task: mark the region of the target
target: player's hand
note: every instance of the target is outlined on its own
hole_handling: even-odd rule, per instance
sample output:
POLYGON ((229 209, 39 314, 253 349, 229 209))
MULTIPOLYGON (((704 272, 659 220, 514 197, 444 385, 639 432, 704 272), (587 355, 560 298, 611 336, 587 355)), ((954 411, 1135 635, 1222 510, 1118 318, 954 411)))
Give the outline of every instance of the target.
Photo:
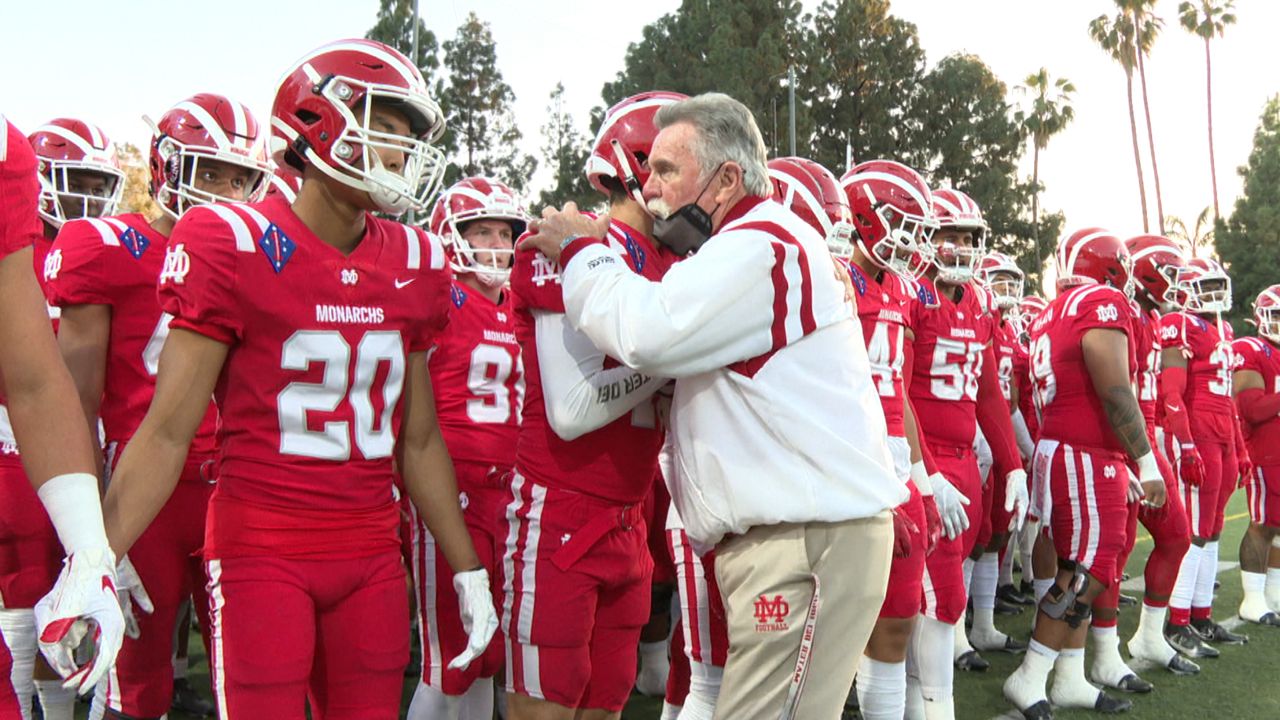
POLYGON ((1204 480, 1204 463, 1194 443, 1183 443, 1180 448, 1179 469, 1180 478, 1188 485, 1194 487, 1200 486, 1204 480))
POLYGON ((904 506, 899 506, 892 509, 892 514, 894 537, 894 548, 893 557, 898 558, 905 558, 910 556, 912 551, 911 534, 919 532, 919 528, 906 513, 904 506))
POLYGON ((1015 469, 1005 475, 1005 501, 1004 510, 1012 514, 1008 531, 1016 533, 1020 531, 1025 522, 1029 506, 1028 482, 1026 472, 1022 469, 1015 469))
POLYGON ((1243 450, 1237 456, 1238 487, 1244 487, 1247 480, 1254 473, 1254 465, 1248 452, 1243 450))
POLYGON ((930 554, 935 550, 942 535, 942 523, 934 496, 930 495, 922 497, 926 522, 926 555, 930 554))
POLYGON ((834 273, 837 280, 841 282, 844 288, 844 301, 847 303, 854 303, 856 297, 855 292, 848 269, 843 262, 833 256, 834 273))
POLYGON ((463 627, 468 636, 467 648, 449 663, 449 669, 464 669, 485 652, 498 627, 499 622, 494 609, 488 574, 485 569, 480 568, 473 570, 454 574, 453 582, 458 598, 463 627))
POLYGON ((108 547, 81 550, 67 557, 53 589, 38 602, 34 610, 40 648, 52 668, 64 678, 64 687, 75 689, 79 695, 91 691, 114 664, 123 640, 125 624, 116 592, 115 557, 108 547), (85 637, 91 637, 94 647, 93 655, 82 667, 76 664, 75 652, 85 637))
POLYGON ((550 260, 554 262, 558 261, 563 243, 570 238, 577 237, 603 238, 608 230, 609 220, 608 215, 602 215, 595 219, 580 213, 575 203, 567 202, 560 211, 553 207, 543 209, 541 218, 530 223, 529 231, 533 234, 525 238, 518 246, 518 250, 537 250, 550 260))
POLYGON ((934 496, 942 522, 944 535, 948 540, 953 540, 969 528, 969 519, 964 507, 970 504, 969 499, 949 482, 942 473, 936 473, 930 477, 930 482, 933 488, 934 496))
POLYGON ((125 635, 132 639, 136 639, 141 635, 134 610, 135 605, 144 613, 149 614, 154 611, 154 606, 137 572, 126 555, 116 567, 117 596, 125 623, 125 635))

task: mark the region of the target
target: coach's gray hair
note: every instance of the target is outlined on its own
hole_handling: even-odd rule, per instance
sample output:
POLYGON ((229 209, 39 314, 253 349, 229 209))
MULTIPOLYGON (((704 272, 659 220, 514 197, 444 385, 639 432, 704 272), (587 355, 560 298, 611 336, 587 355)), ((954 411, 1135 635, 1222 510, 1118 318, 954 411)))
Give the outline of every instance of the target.
POLYGON ((772 193, 767 167, 767 152, 758 126, 750 110, 736 99, 721 93, 706 93, 664 106, 656 113, 655 124, 659 130, 683 122, 691 124, 698 132, 690 148, 700 167, 700 177, 705 178, 724 162, 731 161, 742 166, 744 187, 748 195, 766 197, 772 193))

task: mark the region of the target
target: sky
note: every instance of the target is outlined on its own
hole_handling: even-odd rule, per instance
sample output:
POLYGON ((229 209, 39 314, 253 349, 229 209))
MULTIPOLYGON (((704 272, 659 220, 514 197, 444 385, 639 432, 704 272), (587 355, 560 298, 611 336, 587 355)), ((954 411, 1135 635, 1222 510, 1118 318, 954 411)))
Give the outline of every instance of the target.
MULTIPOLYGON (((176 102, 196 92, 221 92, 246 102, 264 121, 280 74, 305 52, 332 39, 362 36, 375 21, 378 0, 222 0, 214 4, 148 0, 124 0, 106 5, 96 0, 8 0, 1 14, 6 26, 33 29, 7 35, 0 54, 0 110, 27 132, 53 116, 76 115, 101 125, 113 139, 144 145, 150 134, 140 115, 158 116, 176 102), (63 18, 54 28, 47 21, 52 16, 63 18)), ((930 65, 955 51, 977 54, 1011 88, 1042 66, 1076 84, 1075 121, 1041 154, 1042 206, 1066 212, 1068 228, 1103 226, 1125 236, 1142 231, 1122 72, 1087 36, 1088 20, 1113 10, 1112 0, 893 0, 892 13, 916 24, 930 65)), ((471 10, 492 26, 499 68, 516 95, 515 115, 525 137, 525 151, 538 156, 549 93, 559 81, 565 85, 567 103, 585 132, 590 108, 601 103, 600 87, 622 69, 627 45, 640 38, 644 26, 678 7, 678 0, 606 3, 568 0, 421 0, 420 13, 439 40, 449 39, 471 10)), ((1175 0, 1160 0, 1156 10, 1166 23, 1148 63, 1147 74, 1165 212, 1191 222, 1211 201, 1205 128, 1204 43, 1178 26, 1175 0)), ((1236 0, 1238 23, 1213 45, 1217 170, 1222 212, 1228 214, 1242 186, 1235 169, 1246 162, 1259 115, 1268 97, 1280 92, 1280 64, 1274 61, 1275 28, 1280 27, 1280 4, 1271 0, 1236 0)), ((1141 138, 1153 232, 1157 212, 1145 135, 1141 138)), ((535 189, 550 180, 540 172, 535 189)), ((1030 152, 1023 171, 1030 176, 1030 152)))

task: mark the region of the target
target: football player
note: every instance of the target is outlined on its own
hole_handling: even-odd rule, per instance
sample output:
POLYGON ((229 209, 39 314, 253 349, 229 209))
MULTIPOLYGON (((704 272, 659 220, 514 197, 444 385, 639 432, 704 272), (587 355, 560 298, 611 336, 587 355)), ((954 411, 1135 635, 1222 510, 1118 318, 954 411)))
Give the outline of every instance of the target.
MULTIPOLYGON (((45 718, 71 718, 75 695, 36 651, 33 605, 55 582, 63 553, 56 533, 39 504, 39 500, 25 474, 7 415, 0 411, 0 487, 6 502, 0 504, 0 543, 14 550, 0 554, 0 626, 8 638, 25 711, 33 694, 38 695, 45 718), (34 665, 34 688, 31 670, 34 665)), ((36 277, 40 280, 53 239, 64 220, 113 210, 124 185, 113 145, 99 128, 79 120, 58 118, 37 129, 28 139, 36 156, 40 191, 38 208, 44 232, 33 242, 32 251, 36 277)))
MULTIPOLYGON (((528 219, 513 190, 494 179, 469 176, 447 189, 437 202, 430 219, 431 232, 443 240, 455 275, 450 293, 452 303, 451 318, 428 362, 441 430, 454 465, 464 517, 478 556, 492 577, 496 572, 500 528, 512 469, 524 395, 523 367, 516 337, 510 294, 505 287, 512 266, 514 239, 524 232, 528 219)), ((407 716, 412 719, 487 720, 493 715, 493 677, 502 665, 502 642, 496 636, 482 656, 465 669, 449 669, 448 662, 466 648, 467 636, 459 617, 459 599, 449 579, 447 561, 426 525, 417 517, 411 527, 411 573, 414 578, 423 657, 422 674, 407 716)))
MULTIPOLYGON (((1128 645, 1131 655, 1162 666, 1177 674, 1195 674, 1200 668, 1173 650, 1162 636, 1169 599, 1182 559, 1190 544, 1190 534, 1181 498, 1177 490, 1177 479, 1157 440, 1156 423, 1160 354, 1159 331, 1160 313, 1174 311, 1180 302, 1173 282, 1184 261, 1180 248, 1163 236, 1141 235, 1125 241, 1133 263, 1136 311, 1133 340, 1138 377, 1137 396, 1143 413, 1148 439, 1166 484, 1166 504, 1160 508, 1130 502, 1126 547, 1116 565, 1122 571, 1135 541, 1137 520, 1141 521, 1154 542, 1144 570, 1145 589, 1138 630, 1128 645)), ((1095 661, 1090 675, 1095 682, 1120 690, 1146 692, 1149 685, 1124 663, 1119 653, 1115 619, 1119 596, 1118 583, 1104 591, 1095 602, 1090 632, 1095 642, 1095 661)))
POLYGON ((1088 708, 1107 713, 1127 710, 1131 703, 1110 696, 1086 681, 1084 670, 1085 638, 1094 598, 1119 579, 1117 559, 1126 544, 1127 501, 1141 497, 1155 508, 1164 504, 1164 481, 1147 439, 1142 414, 1132 387, 1136 375, 1131 340, 1133 331, 1131 258, 1123 242, 1106 231, 1090 228, 1063 237, 1057 252, 1059 295, 1031 326, 1031 362, 1037 406, 1041 412, 1041 434, 1033 463, 1038 488, 1048 488, 1049 505, 1047 523, 1059 564, 1056 581, 1041 599, 1029 648, 1019 668, 1004 682, 1004 695, 1027 719, 1052 718, 1051 706, 1088 708), (1049 670, 1056 669, 1052 692, 1045 698, 1049 670), (1134 478, 1127 464, 1132 459, 1139 469, 1134 478))
MULTIPOLYGON (((160 352, 169 331, 169 318, 162 310, 154 289, 166 268, 166 245, 178 219, 191 208, 210 202, 236 202, 260 199, 268 174, 265 133, 246 106, 219 94, 198 94, 176 104, 155 123, 150 147, 151 193, 163 212, 153 221, 138 213, 83 219, 66 223, 58 233, 45 274, 48 302, 61 310, 59 345, 77 386, 89 428, 96 433, 101 418, 105 441, 105 474, 107 478, 141 422, 153 396, 160 352)), ((173 494, 147 530, 131 548, 128 558, 136 573, 154 611, 133 613, 131 632, 107 681, 99 686, 94 717, 159 718, 170 709, 173 689, 172 640, 183 603, 194 593, 202 628, 208 628, 204 569, 191 557, 203 546, 206 509, 215 478, 217 414, 210 398, 173 494)))
MULTIPOLYGON (((895 509, 895 551, 886 598, 860 663, 856 683, 858 704, 863 718, 875 720, 904 717, 907 685, 906 657, 908 644, 922 606, 925 559, 941 539, 943 523, 929 478, 934 459, 922 453, 916 416, 906 393, 906 382, 912 373, 914 304, 918 302, 916 285, 898 259, 917 256, 927 246, 934 227, 930 192, 924 179, 912 169, 892 161, 870 161, 858 165, 842 178, 836 217, 825 234, 834 254, 847 260, 871 370, 885 416, 896 473, 912 493, 909 501, 895 509)), ((955 503, 958 497, 951 495, 948 536, 954 539, 961 510, 955 503)), ((804 165, 781 177, 803 178, 804 165)), ((821 180, 821 166, 810 173, 821 180)))
POLYGON ((1233 390, 1242 421, 1246 423, 1249 454, 1255 464, 1254 472, 1244 479, 1249 504, 1250 525, 1241 541, 1240 552, 1241 576, 1244 593, 1238 616, 1248 621, 1271 626, 1280 625, 1280 285, 1272 285, 1261 292, 1254 301, 1253 318, 1259 337, 1237 339, 1233 346, 1241 362, 1234 373, 1233 390))
MULTIPOLYGON (((0 630, 0 713, 7 717, 28 717, 30 713, 32 665, 15 669, 12 647, 20 658, 34 659, 36 641, 53 669, 67 679, 66 686, 83 693, 95 686, 113 664, 124 633, 124 622, 115 593, 115 560, 102 525, 91 439, 79 417, 75 388, 60 359, 33 266, 32 246, 41 235, 36 157, 26 137, 0 115, 0 308, 0 372, 4 377, 4 408, 14 437, 2 440, 6 463, 21 449, 22 476, 14 472, 3 473, 5 505, 16 504, 30 497, 7 482, 17 476, 32 486, 68 557, 50 592, 36 602, 33 622, 21 607, 15 615, 5 611, 0 630), (77 655, 76 650, 86 638, 92 648, 89 659, 77 655)), ((0 598, 22 597, 21 585, 33 574, 41 584, 47 581, 46 557, 27 559, 25 541, 42 546, 39 535, 44 522, 38 507, 30 503, 24 517, 28 523, 3 534, 4 556, 21 558, 20 565, 0 567, 0 598)))
POLYGON ((1216 657, 1219 651, 1207 643, 1242 644, 1248 637, 1229 631, 1212 619, 1213 594, 1218 565, 1218 541, 1223 523, 1223 512, 1240 471, 1235 441, 1239 431, 1232 395, 1232 383, 1235 364, 1231 328, 1220 317, 1231 309, 1231 281, 1216 261, 1200 258, 1189 260, 1178 274, 1177 285, 1185 300, 1184 310, 1162 316, 1160 327, 1162 369, 1159 392, 1163 409, 1166 455, 1174 463, 1183 484, 1184 501, 1193 543, 1184 555, 1170 601, 1170 618, 1164 632, 1170 644, 1189 657, 1216 657))
MULTIPOLYGON (((617 717, 634 687, 640 630, 649 619, 651 562, 642 507, 658 472, 657 459, 664 433, 657 423, 653 396, 664 382, 633 370, 605 355, 566 321, 558 266, 536 252, 517 253, 512 279, 517 326, 526 372, 527 392, 506 519, 503 582, 502 628, 506 636, 506 683, 508 718, 617 717)), ((608 244, 634 272, 652 280, 660 279, 672 259, 651 240, 652 218, 645 209, 641 189, 648 175, 647 158, 656 110, 684 97, 676 93, 652 92, 626 98, 607 111, 586 170, 609 195, 608 244)))
POLYGON ((443 130, 443 116, 416 67, 396 50, 372 40, 341 40, 309 52, 283 75, 272 109, 272 128, 288 141, 272 147, 276 158, 304 175, 297 200, 202 205, 185 210, 170 239, 158 286, 162 309, 172 317, 150 408, 115 469, 105 503, 113 544, 123 552, 134 544, 174 491, 212 393, 219 404, 219 481, 210 499, 203 550, 209 581, 214 694, 222 717, 303 719, 308 703, 318 717, 395 717, 409 645, 406 580, 399 549, 397 505, 393 498, 393 463, 452 571, 469 643, 453 663, 463 668, 485 651, 497 625, 487 579, 461 515, 453 468, 436 419, 427 355, 448 320, 450 274, 441 242, 417 229, 375 216, 424 208, 444 169, 442 154, 431 144, 443 130))
POLYGON ((919 302, 915 303, 913 376, 909 383, 909 392, 923 439, 939 468, 931 483, 945 523, 957 501, 942 499, 958 492, 966 501, 959 534, 943 540, 925 562, 923 619, 916 625, 908 658, 908 708, 922 695, 924 716, 932 720, 954 717, 952 658, 958 641, 955 625, 963 619, 968 596, 963 563, 975 548, 984 510, 981 482, 973 444, 980 426, 991 445, 994 457, 993 525, 1005 529, 1020 527, 1027 505, 1026 476, 1017 453, 1008 406, 1001 394, 993 345, 994 319, 989 294, 973 281, 984 251, 985 224, 975 201, 959 191, 946 189, 932 192, 933 212, 940 225, 933 238, 936 252, 919 282, 919 302), (918 681, 918 693, 911 687, 918 681))

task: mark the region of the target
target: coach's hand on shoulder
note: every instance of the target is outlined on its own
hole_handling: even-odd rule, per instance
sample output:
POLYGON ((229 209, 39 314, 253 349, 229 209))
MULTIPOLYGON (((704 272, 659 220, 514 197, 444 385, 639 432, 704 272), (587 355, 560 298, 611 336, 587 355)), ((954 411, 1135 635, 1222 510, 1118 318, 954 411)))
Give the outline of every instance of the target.
POLYGON ((485 652, 498 627, 498 620, 494 606, 487 571, 481 567, 473 570, 455 573, 453 583, 458 597, 464 631, 469 635, 466 649, 448 664, 450 669, 464 669, 485 652))
POLYGON ((558 261, 563 246, 573 239, 581 237, 603 238, 608 230, 609 222, 608 214, 593 218, 580 212, 574 202, 567 202, 560 211, 553 207, 548 207, 543 210, 541 218, 530 223, 529 234, 518 244, 518 249, 527 251, 537 250, 552 261, 558 261))
POLYGON ((74 552, 65 559, 63 568, 52 590, 38 602, 34 610, 40 648, 52 668, 65 679, 64 687, 75 689, 79 695, 92 690, 114 664, 124 636, 125 623, 116 592, 115 559, 110 549, 105 547, 91 547, 74 552), (92 640, 93 656, 83 665, 77 665, 76 651, 87 636, 92 640))

